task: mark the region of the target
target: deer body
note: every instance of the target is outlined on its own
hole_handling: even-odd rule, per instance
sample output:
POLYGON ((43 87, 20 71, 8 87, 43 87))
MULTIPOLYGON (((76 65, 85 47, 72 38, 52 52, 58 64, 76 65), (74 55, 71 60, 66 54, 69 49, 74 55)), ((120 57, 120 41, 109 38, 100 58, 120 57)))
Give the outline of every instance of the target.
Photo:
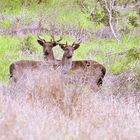
POLYGON ((94 79, 94 81, 98 86, 102 85, 102 81, 105 75, 106 71, 105 67, 97 62, 92 60, 82 60, 84 61, 80 60, 82 61, 74 61, 72 62, 72 66, 70 71, 76 71, 74 72, 78 71, 87 76, 86 80, 87 79, 91 79, 89 80, 93 79, 92 80, 94 79))
POLYGON ((23 74, 29 70, 33 71, 34 70, 39 68, 41 68, 39 67, 44 65, 45 66, 42 61, 38 61, 24 60, 19 60, 21 61, 17 61, 11 64, 9 68, 10 72, 10 78, 11 78, 15 81, 13 82, 17 82, 18 78, 19 80, 23 74))

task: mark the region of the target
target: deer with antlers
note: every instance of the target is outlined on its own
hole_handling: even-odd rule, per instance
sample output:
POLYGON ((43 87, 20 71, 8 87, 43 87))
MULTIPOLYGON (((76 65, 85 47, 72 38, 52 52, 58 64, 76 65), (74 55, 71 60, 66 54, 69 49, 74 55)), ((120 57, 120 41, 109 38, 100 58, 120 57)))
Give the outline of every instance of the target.
POLYGON ((52 48, 58 45, 58 44, 62 39, 61 37, 60 39, 56 41, 54 37, 55 36, 51 36, 52 38, 49 42, 45 41, 45 40, 38 36, 38 40, 37 41, 43 48, 44 58, 45 62, 41 61, 25 60, 23 60, 17 61, 11 64, 9 68, 10 75, 10 79, 11 78, 16 82, 20 76, 21 75, 22 75, 24 70, 29 70, 27 69, 33 70, 41 67, 42 66, 46 68, 48 66, 45 64, 50 63, 48 64, 52 63, 52 65, 54 64, 55 66, 55 61, 54 54, 52 48))
POLYGON ((97 91, 102 84, 102 81, 106 72, 106 70, 104 66, 95 61, 91 60, 86 60, 72 61, 72 57, 74 53, 74 51, 80 47, 81 40, 78 40, 77 44, 75 41, 72 45, 71 45, 59 43, 59 45, 63 50, 64 52, 61 64, 63 73, 68 73, 69 71, 74 72, 78 71, 79 72, 78 74, 82 73, 83 74, 87 76, 86 80, 89 80, 89 78, 91 83, 92 81, 93 88, 97 89, 97 91))

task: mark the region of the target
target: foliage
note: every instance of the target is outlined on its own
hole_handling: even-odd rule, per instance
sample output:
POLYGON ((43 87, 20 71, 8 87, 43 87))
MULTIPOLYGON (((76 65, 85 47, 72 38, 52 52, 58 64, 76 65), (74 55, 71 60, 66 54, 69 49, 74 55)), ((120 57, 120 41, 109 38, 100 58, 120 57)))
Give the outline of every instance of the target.
POLYGON ((9 28, 11 25, 11 21, 9 20, 3 19, 5 20, 1 20, 0 23, 0 27, 5 28, 9 28))
POLYGON ((138 48, 134 47, 136 48, 131 48, 131 49, 127 51, 126 56, 126 58, 127 56, 130 61, 136 60, 140 60, 140 48, 138 48))
POLYGON ((29 35, 23 39, 20 43, 19 46, 20 46, 20 50, 24 53, 31 54, 34 52, 35 54, 36 50, 33 43, 33 37, 30 35, 29 35))
POLYGON ((133 16, 129 16, 129 23, 134 27, 138 27, 139 25, 137 22, 137 17, 133 16))
MULTIPOLYGON (((119 23, 121 26, 120 28, 125 28, 129 26, 129 24, 133 26, 133 27, 137 27, 138 25, 139 14, 139 10, 135 7, 133 9, 127 10, 127 7, 125 11, 125 8, 126 6, 138 4, 136 3, 139 1, 135 0, 129 0, 127 1, 122 0, 116 1, 115 1, 114 5, 111 6, 113 6, 112 13, 112 21, 114 25, 119 22, 119 23), (124 18, 124 14, 125 12, 125 16, 128 20, 129 21, 125 27, 124 27, 120 24, 123 22, 126 22, 124 18), (123 8, 124 6, 124 10, 120 10, 122 6, 123 8), (135 13, 135 15, 130 14, 132 13, 135 13), (117 8, 119 9, 116 9, 117 8)), ((109 19, 107 9, 106 9, 104 0, 96 1, 98 0, 88 1, 82 0, 78 0, 78 4, 79 4, 83 12, 87 14, 88 15, 88 19, 95 23, 100 24, 102 23, 103 24, 106 26, 109 25, 109 19)), ((110 5, 110 1, 108 1, 108 6, 110 5)))

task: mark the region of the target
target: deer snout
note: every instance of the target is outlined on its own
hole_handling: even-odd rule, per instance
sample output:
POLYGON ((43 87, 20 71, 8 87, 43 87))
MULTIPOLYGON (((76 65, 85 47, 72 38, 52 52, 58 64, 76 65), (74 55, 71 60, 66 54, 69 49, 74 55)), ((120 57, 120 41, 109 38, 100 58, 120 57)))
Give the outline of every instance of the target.
POLYGON ((69 59, 72 58, 72 55, 70 55, 66 57, 69 59))
POLYGON ((73 54, 73 53, 74 52, 69 50, 66 55, 68 59, 72 58, 73 54))
POLYGON ((72 58, 73 54, 74 53, 68 52, 70 53, 66 53, 68 54, 66 55, 68 59, 72 58))

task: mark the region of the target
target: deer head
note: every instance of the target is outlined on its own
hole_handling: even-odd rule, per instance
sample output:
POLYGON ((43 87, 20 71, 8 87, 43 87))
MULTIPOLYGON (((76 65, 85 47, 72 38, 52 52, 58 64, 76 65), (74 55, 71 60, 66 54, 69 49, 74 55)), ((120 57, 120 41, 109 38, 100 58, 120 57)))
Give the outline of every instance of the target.
POLYGON ((59 43, 59 45, 64 51, 63 57, 67 58, 68 59, 72 58, 73 55, 75 50, 79 48, 80 46, 81 41, 80 38, 77 42, 77 44, 75 40, 72 44, 73 45, 68 45, 66 41, 66 44, 63 44, 59 43))
POLYGON ((54 36, 51 35, 51 40, 47 42, 44 38, 43 40, 38 34, 38 38, 37 42, 42 46, 43 46, 43 50, 44 56, 45 61, 54 60, 55 60, 52 48, 58 45, 59 43, 62 39, 62 38, 61 36, 59 40, 55 40, 54 36))
POLYGON ((64 74, 68 72, 69 72, 70 68, 71 70, 72 64, 72 57, 74 53, 74 51, 80 47, 81 40, 79 39, 77 43, 75 42, 74 41, 72 45, 68 45, 66 41, 66 44, 59 43, 59 45, 64 51, 64 52, 61 64, 62 64, 61 67, 62 67, 62 71, 64 74))

